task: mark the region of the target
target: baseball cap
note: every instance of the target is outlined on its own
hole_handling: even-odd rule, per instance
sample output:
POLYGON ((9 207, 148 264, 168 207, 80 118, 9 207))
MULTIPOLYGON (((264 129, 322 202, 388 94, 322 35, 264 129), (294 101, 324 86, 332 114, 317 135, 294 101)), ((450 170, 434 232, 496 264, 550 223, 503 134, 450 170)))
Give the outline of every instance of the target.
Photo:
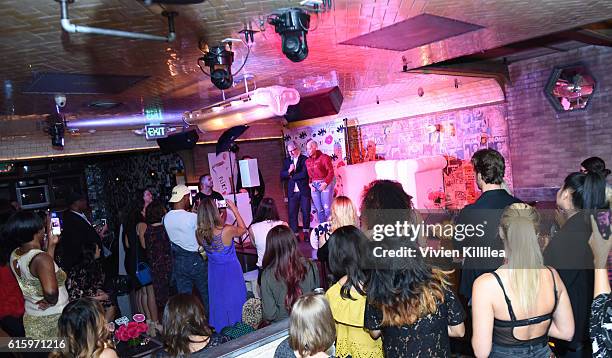
POLYGON ((183 185, 176 185, 172 190, 172 195, 169 201, 170 203, 174 203, 178 202, 183 199, 184 196, 190 194, 191 192, 187 186, 183 185))

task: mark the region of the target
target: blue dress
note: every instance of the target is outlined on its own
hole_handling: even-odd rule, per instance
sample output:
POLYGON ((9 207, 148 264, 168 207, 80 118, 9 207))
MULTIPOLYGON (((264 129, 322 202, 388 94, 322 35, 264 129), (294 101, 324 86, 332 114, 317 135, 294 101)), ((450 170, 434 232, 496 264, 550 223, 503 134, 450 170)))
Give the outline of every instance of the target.
POLYGON ((208 259, 208 265, 209 311, 209 323, 218 333, 225 327, 242 321, 242 309, 245 302, 247 290, 244 280, 242 269, 237 257, 233 240, 230 246, 224 246, 222 239, 222 233, 213 237, 210 245, 204 242, 204 248, 206 251, 208 259))

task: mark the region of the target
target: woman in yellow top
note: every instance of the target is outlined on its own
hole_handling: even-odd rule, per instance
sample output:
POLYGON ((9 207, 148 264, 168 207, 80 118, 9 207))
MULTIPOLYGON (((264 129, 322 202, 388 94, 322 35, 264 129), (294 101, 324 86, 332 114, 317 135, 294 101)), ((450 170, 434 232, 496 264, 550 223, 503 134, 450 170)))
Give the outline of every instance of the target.
POLYGON ((364 328, 364 315, 366 303, 366 296, 363 288, 366 276, 359 266, 360 258, 360 247, 367 239, 361 231, 354 226, 344 226, 336 229, 328 242, 329 248, 329 264, 331 272, 339 279, 326 293, 336 325, 337 336, 336 345, 336 357, 369 358, 383 357, 382 343, 381 339, 374 340, 364 328))

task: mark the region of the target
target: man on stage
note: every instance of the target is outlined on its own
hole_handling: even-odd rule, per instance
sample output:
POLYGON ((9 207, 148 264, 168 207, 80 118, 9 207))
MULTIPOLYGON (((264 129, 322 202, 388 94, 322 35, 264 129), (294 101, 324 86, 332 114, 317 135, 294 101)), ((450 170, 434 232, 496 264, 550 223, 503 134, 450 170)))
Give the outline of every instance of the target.
POLYGON ((298 213, 301 208, 303 221, 303 238, 308 240, 310 228, 310 210, 311 206, 310 201, 311 196, 308 173, 306 166, 307 157, 301 154, 300 149, 295 141, 290 141, 287 145, 287 150, 290 156, 284 160, 283 168, 280 175, 282 180, 288 180, 287 190, 289 219, 289 225, 295 234, 299 237, 298 224, 298 213))
POLYGON ((332 160, 330 156, 318 150, 318 145, 315 141, 311 139, 306 144, 309 158, 307 159, 306 163, 312 196, 313 204, 317 211, 318 222, 321 223, 328 221, 331 215, 331 204, 333 199, 334 185, 334 170, 332 160))

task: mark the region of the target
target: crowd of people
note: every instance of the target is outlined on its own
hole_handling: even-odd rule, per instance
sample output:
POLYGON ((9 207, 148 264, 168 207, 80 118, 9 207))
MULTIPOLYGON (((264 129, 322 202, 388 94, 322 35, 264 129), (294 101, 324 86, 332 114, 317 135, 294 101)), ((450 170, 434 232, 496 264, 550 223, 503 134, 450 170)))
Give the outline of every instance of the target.
MULTIPOLYGON (((580 171, 567 175, 556 196, 558 213, 552 235, 542 235, 540 211, 512 195, 504 185, 505 161, 499 152, 488 148, 475 152, 471 160, 482 195, 458 214, 453 226, 485 224, 481 236, 450 241, 459 249, 491 248, 505 251, 504 257, 462 257, 459 287, 453 286, 453 273, 432 265, 424 255, 380 258, 373 254, 375 246, 419 252, 429 244, 423 233, 412 230, 411 235, 387 234, 383 240, 372 240, 376 228, 401 221, 415 226, 424 221, 400 183, 378 179, 365 188, 360 204, 343 196, 333 197, 334 176, 330 157, 318 151, 316 142, 308 141, 306 158, 295 142, 289 142, 281 177, 288 181, 288 223, 281 220, 275 200, 258 194, 253 223, 247 227, 235 203, 214 192, 210 175, 200 177, 200 191, 193 202, 189 187, 176 185, 167 204, 154 197, 153 190, 144 190, 122 223, 120 236, 125 255, 124 267, 131 281, 134 311, 143 313, 160 335, 163 346, 156 356, 180 356, 198 353, 231 340, 227 330, 247 322, 243 314, 250 295, 236 251, 235 238, 248 235, 257 252, 258 284, 262 302, 256 319, 247 321, 251 331, 288 318, 290 336, 277 347, 275 357, 451 357, 451 337, 469 340, 471 348, 461 353, 478 357, 608 357, 612 353, 610 285, 606 269, 612 242, 596 221, 598 210, 609 209, 610 193, 605 180, 610 172, 600 158, 590 158, 581 164, 580 171), (300 241, 308 239, 318 254, 318 264, 300 254, 300 241), (310 202, 317 211, 319 225, 310 230, 310 202), (320 269, 330 276, 329 287, 321 280, 320 269), (236 222, 225 223, 229 210, 236 222), (297 216, 301 209, 303 216, 301 227, 297 216)), ((10 336, 38 338, 69 337, 69 345, 53 353, 54 357, 113 357, 118 356, 107 323, 118 317, 117 291, 106 277, 104 237, 107 227, 92 225, 85 214, 86 198, 76 194, 70 196, 61 237, 53 234, 48 214, 0 208, 2 231, 0 250, 0 294, 4 298, 0 307, 1 329, 10 336)))

